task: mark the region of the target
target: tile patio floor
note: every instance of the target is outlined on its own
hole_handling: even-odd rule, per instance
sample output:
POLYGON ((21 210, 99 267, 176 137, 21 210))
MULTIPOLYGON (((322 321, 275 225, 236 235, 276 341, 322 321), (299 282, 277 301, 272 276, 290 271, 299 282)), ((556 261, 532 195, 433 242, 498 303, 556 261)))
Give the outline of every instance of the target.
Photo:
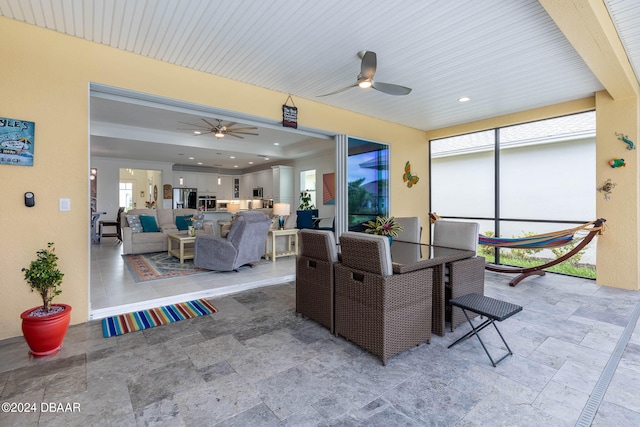
MULTIPOLYGON (((505 285, 511 277, 487 272, 485 294, 525 306, 522 312, 498 324, 515 354, 493 368, 475 337, 448 350, 446 346, 468 329, 467 325, 391 358, 385 368, 378 359, 341 338, 334 337, 323 327, 294 314, 295 288, 291 282, 212 299, 219 313, 114 338, 102 339, 100 320, 70 327, 63 349, 58 355, 40 360, 29 358, 22 336, 0 341, 0 402, 36 403, 36 413, 0 413, 0 426, 358 426, 575 426, 640 299, 640 293, 597 286, 595 282, 556 275, 527 279, 514 289, 505 285), (78 404, 80 412, 58 413, 40 411, 42 402, 78 404)), ((592 426, 640 426, 640 330, 635 327, 595 415, 592 426)), ((489 328, 482 332, 492 352, 501 352, 495 330, 489 328)))

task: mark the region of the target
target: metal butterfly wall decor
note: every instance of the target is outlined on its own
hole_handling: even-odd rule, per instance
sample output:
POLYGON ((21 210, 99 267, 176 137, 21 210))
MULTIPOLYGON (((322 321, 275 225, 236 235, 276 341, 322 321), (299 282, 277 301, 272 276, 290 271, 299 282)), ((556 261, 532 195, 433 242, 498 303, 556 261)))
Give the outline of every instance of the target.
POLYGON ((407 161, 405 167, 405 172, 403 175, 403 181, 407 183, 407 187, 410 188, 414 185, 418 183, 419 179, 420 178, 416 175, 412 175, 411 170, 411 166, 409 161, 407 161))

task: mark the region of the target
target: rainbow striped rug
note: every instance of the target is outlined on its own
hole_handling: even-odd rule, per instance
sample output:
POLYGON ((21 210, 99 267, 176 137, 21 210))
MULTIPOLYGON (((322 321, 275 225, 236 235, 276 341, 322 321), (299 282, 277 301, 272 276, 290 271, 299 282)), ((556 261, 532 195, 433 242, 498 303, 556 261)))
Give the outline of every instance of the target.
POLYGON ((204 299, 201 299, 175 304, 152 309, 134 312, 102 319, 103 335, 106 338, 132 332, 146 329, 182 320, 215 313, 217 310, 210 302, 204 299))

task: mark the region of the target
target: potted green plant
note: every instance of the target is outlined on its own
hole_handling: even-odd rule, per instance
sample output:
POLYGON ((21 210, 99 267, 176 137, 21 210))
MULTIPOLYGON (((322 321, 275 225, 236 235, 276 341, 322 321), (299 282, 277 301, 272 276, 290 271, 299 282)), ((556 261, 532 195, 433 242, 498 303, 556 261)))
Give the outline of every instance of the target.
POLYGON ((52 304, 53 298, 61 293, 60 287, 64 274, 59 270, 57 264, 58 260, 53 242, 49 242, 47 248, 38 250, 36 259, 31 262, 28 268, 22 268, 25 280, 29 285, 32 292, 39 293, 42 299, 43 305, 29 309, 21 314, 23 334, 31 350, 31 354, 37 357, 47 356, 55 354, 60 350, 70 322, 71 306, 64 304, 52 304))
POLYGON ((308 191, 304 191, 300 193, 300 206, 299 204, 298 210, 311 210, 315 209, 315 207, 311 202, 311 195, 308 191))
POLYGON ((392 238, 397 237, 399 232, 403 231, 403 227, 397 222, 393 216, 389 217, 385 217, 377 216, 375 221, 369 221, 363 224, 366 233, 371 233, 377 235, 387 236, 391 245, 392 242, 392 238))

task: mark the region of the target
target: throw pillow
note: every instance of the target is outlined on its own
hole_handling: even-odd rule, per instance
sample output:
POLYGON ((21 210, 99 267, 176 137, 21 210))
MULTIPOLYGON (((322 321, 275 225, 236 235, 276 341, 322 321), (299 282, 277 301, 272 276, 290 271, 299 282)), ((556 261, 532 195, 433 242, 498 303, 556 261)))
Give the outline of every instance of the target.
POLYGON ((139 215, 126 215, 127 221, 130 227, 134 233, 138 233, 143 231, 142 225, 140 220, 139 215))
POLYGON ((146 232, 158 232, 160 231, 157 225, 156 219, 154 216, 150 215, 139 215, 140 223, 141 221, 143 231, 146 232))
POLYGON ((178 229, 178 230, 183 231, 188 230, 188 226, 192 223, 191 219, 194 218, 190 215, 187 215, 183 216, 176 216, 176 225, 178 229))

